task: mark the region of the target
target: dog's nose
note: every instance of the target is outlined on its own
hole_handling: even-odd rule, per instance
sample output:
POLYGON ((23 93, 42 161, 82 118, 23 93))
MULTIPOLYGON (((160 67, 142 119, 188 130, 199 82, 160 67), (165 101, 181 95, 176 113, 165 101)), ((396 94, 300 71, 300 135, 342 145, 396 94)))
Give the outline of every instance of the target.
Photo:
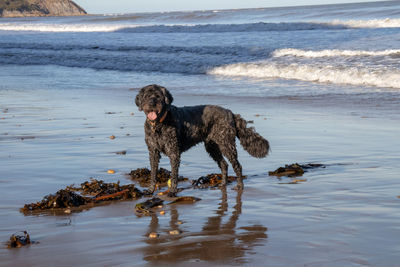
POLYGON ((150 99, 150 104, 154 106, 156 105, 157 101, 155 98, 151 98, 153 99, 150 99))

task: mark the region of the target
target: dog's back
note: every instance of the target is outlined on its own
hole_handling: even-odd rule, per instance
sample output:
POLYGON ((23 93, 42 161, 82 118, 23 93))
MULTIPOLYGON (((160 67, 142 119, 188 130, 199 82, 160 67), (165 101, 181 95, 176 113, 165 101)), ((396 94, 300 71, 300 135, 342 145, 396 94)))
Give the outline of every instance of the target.
POLYGON ((191 106, 179 107, 171 106, 170 111, 175 123, 176 123, 178 134, 180 137, 182 152, 199 143, 211 139, 216 138, 215 136, 221 134, 220 130, 228 127, 234 129, 234 116, 232 112, 219 106, 209 105, 201 105, 197 106, 191 106))
POLYGON ((231 110, 214 105, 200 105, 198 106, 191 106, 179 107, 171 106, 171 111, 178 128, 178 135, 180 136, 182 152, 199 143, 212 141, 221 144, 228 140, 229 143, 234 142, 235 137, 239 138, 241 144, 250 155, 260 158, 264 157, 268 154, 269 148, 269 144, 267 140, 255 132, 253 128, 247 128, 247 122, 238 114, 233 114, 231 110))

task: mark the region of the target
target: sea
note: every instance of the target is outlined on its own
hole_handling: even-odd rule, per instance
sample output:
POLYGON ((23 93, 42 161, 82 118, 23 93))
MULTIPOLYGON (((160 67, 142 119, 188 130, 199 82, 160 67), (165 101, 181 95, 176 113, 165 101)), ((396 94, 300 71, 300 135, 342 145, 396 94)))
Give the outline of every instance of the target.
POLYGON ((0 89, 53 88, 58 89, 101 88, 110 89, 132 87, 141 87, 147 84, 158 83, 171 88, 176 92, 192 94, 268 97, 331 95, 349 95, 372 94, 371 98, 386 95, 391 99, 398 96, 400 89, 400 1, 381 1, 365 3, 244 9, 122 14, 104 14, 70 17, 0 18, 0 75, 2 79, 0 89), (20 80, 18 88, 14 85, 20 80))

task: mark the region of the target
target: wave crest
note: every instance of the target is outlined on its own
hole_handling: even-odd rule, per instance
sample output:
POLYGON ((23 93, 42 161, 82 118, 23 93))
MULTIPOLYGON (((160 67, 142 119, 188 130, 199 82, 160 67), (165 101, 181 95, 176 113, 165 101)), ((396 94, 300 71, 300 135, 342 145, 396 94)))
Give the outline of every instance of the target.
POLYGON ((2 23, 0 26, 0 30, 7 31, 24 31, 47 32, 111 32, 118 31, 126 26, 120 25, 93 24, 36 24, 30 23, 26 24, 22 23, 2 23))
POLYGON ((230 24, 207 24, 185 25, 148 25, 100 24, 42 24, 6 23, 0 24, 0 30, 7 31, 26 31, 49 32, 110 32, 133 33, 208 33, 231 32, 257 32, 280 31, 314 30, 335 29, 345 29, 348 27, 341 25, 335 25, 327 23, 300 22, 294 23, 288 23, 284 22, 278 23, 271 23, 260 22, 256 23, 230 24))
POLYGON ((395 28, 400 27, 400 19, 395 19, 387 18, 385 19, 381 19, 361 20, 349 20, 347 21, 335 20, 330 24, 335 25, 339 25, 346 26, 352 28, 395 28))
POLYGON ((290 64, 288 65, 270 62, 262 62, 258 63, 241 63, 228 65, 214 68, 208 72, 208 74, 217 75, 239 77, 246 77, 266 79, 278 78, 299 80, 313 82, 340 84, 381 87, 400 88, 400 71, 396 70, 379 70, 371 71, 370 69, 362 67, 356 67, 340 68, 333 66, 322 66, 307 64, 290 64))
POLYGON ((126 24, 122 24, 102 23, 98 24, 94 23, 70 24, 65 24, 27 23, 0 23, 0 30, 7 31, 25 31, 48 32, 111 32, 134 33, 170 33, 174 32, 179 33, 236 32, 258 32, 281 31, 316 30, 337 30, 353 28, 387 28, 400 27, 400 19, 375 19, 371 20, 351 20, 347 21, 335 20, 328 22, 284 22, 274 23, 264 22, 233 24, 188 24, 156 25, 126 24))
POLYGON ((354 50, 340 50, 336 49, 330 50, 319 50, 321 51, 306 50, 294 49, 291 48, 287 49, 282 49, 276 50, 271 54, 275 57, 291 56, 298 57, 314 58, 323 57, 332 57, 345 56, 349 57, 358 56, 385 56, 396 55, 400 54, 400 49, 391 49, 380 51, 376 51, 354 50))

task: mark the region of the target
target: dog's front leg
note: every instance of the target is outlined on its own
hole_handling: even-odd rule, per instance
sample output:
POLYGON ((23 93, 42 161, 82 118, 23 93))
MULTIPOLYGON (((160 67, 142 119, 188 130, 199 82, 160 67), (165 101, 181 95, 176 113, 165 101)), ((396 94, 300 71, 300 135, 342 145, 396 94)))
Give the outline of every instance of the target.
POLYGON ((155 190, 157 181, 157 176, 158 168, 160 157, 160 152, 157 150, 149 150, 149 156, 151 168, 150 183, 148 190, 148 193, 152 195, 155 190))
POLYGON ((169 189, 169 194, 167 194, 171 197, 175 197, 177 193, 178 172, 179 171, 180 161, 180 155, 179 153, 173 154, 169 156, 170 160, 171 168, 171 185, 169 189))

